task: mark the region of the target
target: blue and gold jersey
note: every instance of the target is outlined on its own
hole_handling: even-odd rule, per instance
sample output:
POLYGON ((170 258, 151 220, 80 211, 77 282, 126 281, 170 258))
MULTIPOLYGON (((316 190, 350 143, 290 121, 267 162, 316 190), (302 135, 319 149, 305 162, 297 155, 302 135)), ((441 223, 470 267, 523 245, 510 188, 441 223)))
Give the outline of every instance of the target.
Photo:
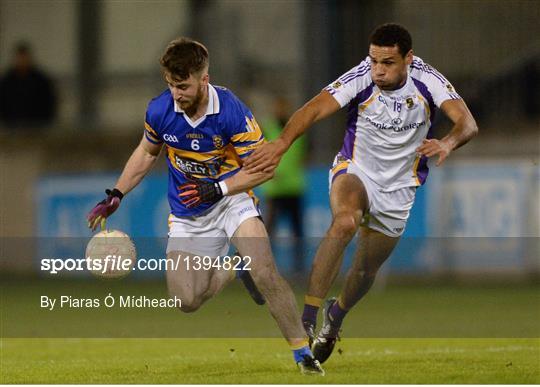
POLYGON ((232 92, 225 88, 208 85, 209 100, 206 114, 194 122, 180 109, 174 101, 168 89, 150 102, 146 113, 145 132, 146 139, 155 144, 165 144, 169 175, 168 197, 172 214, 182 217, 195 216, 207 210, 213 205, 206 202, 195 208, 187 209, 179 200, 178 186, 188 181, 185 174, 208 181, 215 182, 221 181, 237 173, 241 169, 242 161, 264 142, 263 134, 251 112, 232 92))

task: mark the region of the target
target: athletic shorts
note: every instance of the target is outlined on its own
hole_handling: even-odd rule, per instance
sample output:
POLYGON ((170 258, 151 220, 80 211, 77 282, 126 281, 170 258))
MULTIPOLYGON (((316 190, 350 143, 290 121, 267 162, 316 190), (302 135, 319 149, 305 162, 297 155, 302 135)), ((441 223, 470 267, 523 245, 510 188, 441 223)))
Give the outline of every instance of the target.
POLYGON ((192 217, 177 217, 170 213, 167 252, 180 251, 196 255, 214 257, 227 255, 229 251, 230 240, 241 223, 249 218, 261 216, 252 198, 246 192, 222 198, 218 203, 200 216, 192 217))
POLYGON ((380 232, 391 237, 400 237, 404 231, 409 214, 414 202, 416 186, 400 188, 394 191, 386 192, 378 185, 374 182, 353 163, 349 160, 338 154, 334 160, 333 166, 329 173, 329 186, 331 187, 335 177, 345 173, 352 174, 358 177, 363 183, 368 195, 368 210, 362 220, 361 226, 369 228, 380 232))

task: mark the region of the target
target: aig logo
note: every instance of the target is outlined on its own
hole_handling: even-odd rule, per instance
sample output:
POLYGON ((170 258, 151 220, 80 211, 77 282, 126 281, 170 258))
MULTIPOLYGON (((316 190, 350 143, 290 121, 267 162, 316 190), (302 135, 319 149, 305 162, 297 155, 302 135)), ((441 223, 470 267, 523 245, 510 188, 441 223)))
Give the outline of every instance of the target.
POLYGON ((178 143, 178 139, 175 135, 165 134, 163 137, 165 141, 174 142, 174 143, 178 143))

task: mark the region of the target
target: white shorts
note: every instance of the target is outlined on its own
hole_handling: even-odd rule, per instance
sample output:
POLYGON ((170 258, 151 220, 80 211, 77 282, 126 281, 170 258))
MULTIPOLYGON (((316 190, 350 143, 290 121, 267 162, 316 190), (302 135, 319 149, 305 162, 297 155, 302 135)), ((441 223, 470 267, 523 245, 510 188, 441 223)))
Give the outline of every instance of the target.
POLYGON ((415 186, 401 188, 390 192, 386 192, 378 185, 374 182, 354 164, 349 160, 339 155, 335 158, 333 166, 329 174, 329 186, 331 187, 333 181, 336 176, 345 173, 352 174, 358 177, 363 183, 368 195, 368 212, 364 215, 361 225, 380 232, 391 237, 400 237, 404 231, 409 214, 414 202, 416 190, 415 186))
POLYGON ((226 255, 229 250, 230 240, 241 223, 249 218, 261 216, 252 198, 246 192, 222 198, 218 203, 207 212, 195 217, 177 217, 171 214, 169 218, 169 238, 167 248, 167 254, 172 251, 180 251, 197 255, 214 257, 226 255))

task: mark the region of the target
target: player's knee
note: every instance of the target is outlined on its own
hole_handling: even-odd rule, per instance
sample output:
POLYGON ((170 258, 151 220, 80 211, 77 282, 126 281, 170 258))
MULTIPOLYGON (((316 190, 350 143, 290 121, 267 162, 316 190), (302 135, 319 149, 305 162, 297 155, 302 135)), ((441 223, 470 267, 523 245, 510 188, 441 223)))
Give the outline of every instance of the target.
POLYGON ((202 304, 203 303, 201 298, 199 297, 193 296, 189 296, 187 297, 181 298, 181 302, 179 308, 182 312, 186 313, 190 313, 194 312, 199 309, 202 304))
POLYGON ((200 308, 201 304, 200 302, 190 301, 192 302, 182 300, 181 305, 178 309, 185 313, 191 313, 196 311, 200 308))
POLYGON ((355 234, 359 228, 362 214, 361 211, 356 211, 351 213, 347 212, 340 212, 335 215, 331 226, 332 230, 332 234, 338 237, 344 237, 352 238, 355 234))
POLYGON ((201 307, 202 303, 199 297, 195 294, 187 289, 180 290, 179 288, 174 290, 169 290, 169 297, 175 297, 181 301, 177 306, 179 310, 186 313, 190 313, 195 311, 201 307))

